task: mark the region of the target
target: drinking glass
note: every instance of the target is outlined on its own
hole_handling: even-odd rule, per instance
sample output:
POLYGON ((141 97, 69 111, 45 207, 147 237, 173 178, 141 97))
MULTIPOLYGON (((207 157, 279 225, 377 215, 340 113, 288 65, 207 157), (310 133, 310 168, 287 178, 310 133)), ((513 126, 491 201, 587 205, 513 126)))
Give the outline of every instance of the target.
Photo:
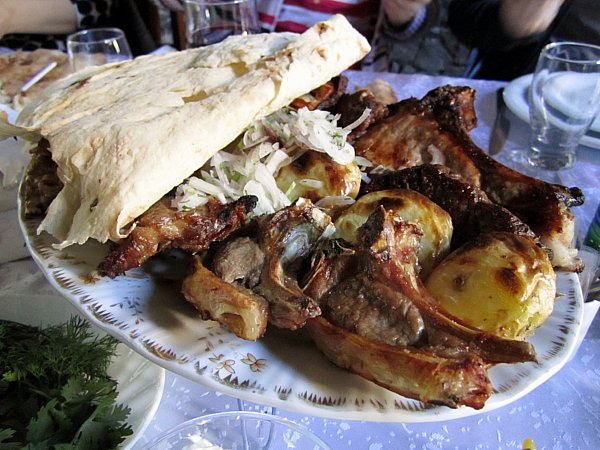
POLYGON ((230 411, 211 414, 190 420, 170 430, 147 445, 143 450, 172 450, 201 449, 253 450, 282 449, 313 450, 331 450, 331 447, 309 430, 287 419, 263 413, 243 411, 230 411))
POLYGON ((213 44, 221 41, 231 35, 250 34, 260 32, 255 0, 185 0, 185 11, 187 35, 187 48, 194 48, 213 44))
POLYGON ((600 110, 600 47, 594 45, 572 42, 557 42, 546 45, 539 57, 529 93, 531 134, 528 160, 530 164, 548 170, 557 170, 569 167, 575 162, 577 144, 590 127, 593 120, 600 110))
POLYGON ((117 28, 95 28, 81 31, 67 36, 67 50, 71 66, 74 72, 90 66, 96 66, 108 63, 124 61, 132 59, 132 54, 127 40, 123 31, 117 28))

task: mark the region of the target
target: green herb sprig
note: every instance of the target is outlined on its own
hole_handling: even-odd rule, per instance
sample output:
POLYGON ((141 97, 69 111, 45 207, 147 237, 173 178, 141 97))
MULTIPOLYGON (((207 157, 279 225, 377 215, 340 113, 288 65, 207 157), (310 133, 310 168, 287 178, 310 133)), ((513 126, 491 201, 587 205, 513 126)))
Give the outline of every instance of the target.
POLYGON ((119 341, 109 336, 100 337, 93 332, 86 321, 78 317, 72 317, 66 323, 42 329, 9 321, 0 321, 0 450, 25 449, 88 450, 116 448, 133 431, 125 422, 130 412, 129 408, 116 404, 116 382, 108 376, 106 372, 119 341))

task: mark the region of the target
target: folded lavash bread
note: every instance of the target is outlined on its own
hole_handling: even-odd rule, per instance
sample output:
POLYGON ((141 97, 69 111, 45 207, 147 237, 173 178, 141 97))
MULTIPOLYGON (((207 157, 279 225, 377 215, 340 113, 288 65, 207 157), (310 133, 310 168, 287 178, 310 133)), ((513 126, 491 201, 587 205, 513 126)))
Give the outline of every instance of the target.
POLYGON ((370 49, 367 41, 339 14, 301 34, 278 33, 231 37, 217 45, 158 56, 143 56, 129 62, 87 70, 61 81, 22 111, 16 123, 25 131, 38 133, 49 141, 53 160, 58 164, 58 175, 65 186, 51 204, 38 232, 47 231, 59 241, 57 248, 63 248, 75 243, 81 244, 92 238, 102 242, 109 240, 117 241, 130 233, 133 220, 204 164, 215 153, 231 142, 254 121, 279 109, 298 97, 323 84, 365 56, 370 49))

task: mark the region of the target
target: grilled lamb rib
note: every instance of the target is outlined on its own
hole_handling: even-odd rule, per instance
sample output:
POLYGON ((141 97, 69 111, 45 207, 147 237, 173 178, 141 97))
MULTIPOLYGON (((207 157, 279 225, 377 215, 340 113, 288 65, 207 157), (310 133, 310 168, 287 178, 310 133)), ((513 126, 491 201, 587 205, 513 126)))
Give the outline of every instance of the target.
POLYGON ((303 326, 308 319, 318 316, 321 312, 317 303, 303 292, 298 284, 298 275, 301 269, 302 262, 308 258, 330 223, 330 218, 313 205, 310 201, 306 200, 259 219, 257 241, 265 256, 265 262, 259 283, 253 290, 268 300, 270 306, 269 322, 278 327, 294 330, 303 326))
POLYGON ((421 351, 403 347, 395 347, 371 340, 333 325, 321 316, 308 321, 307 329, 320 350, 335 364, 396 393, 428 403, 445 405, 454 408, 463 405, 477 409, 481 409, 491 394, 492 388, 485 365, 477 355, 467 355, 463 358, 453 358, 425 350, 421 351))
POLYGON ((574 235, 574 217, 568 208, 583 204, 584 198, 581 190, 548 183, 522 174, 496 161, 474 144, 468 132, 474 123, 474 90, 468 87, 446 87, 431 90, 421 101, 413 98, 402 101, 390 108, 392 114, 369 129, 355 144, 357 154, 367 158, 376 166, 380 165, 392 169, 402 169, 426 163, 445 165, 460 175, 469 183, 482 189, 492 201, 504 207, 516 215, 534 231, 545 246, 552 250, 552 262, 554 266, 565 270, 578 271, 582 268, 581 262, 576 256, 576 250, 571 248, 574 235))
POLYGON ((40 216, 45 214, 50 204, 63 187, 63 184, 58 177, 57 172, 57 165, 52 159, 49 142, 45 139, 41 139, 31 153, 31 161, 26 172, 25 179, 23 184, 24 194, 24 211, 27 216, 40 216))
POLYGON ((262 317, 264 327, 267 321, 276 327, 293 330, 303 327, 306 321, 321 314, 318 304, 303 292, 298 283, 298 273, 302 270, 303 262, 307 261, 330 223, 330 218, 313 205, 310 201, 304 200, 272 214, 260 217, 243 230, 243 235, 234 237, 218 245, 205 266, 196 258, 195 271, 184 280, 184 294, 187 300, 194 304, 205 318, 210 317, 231 328, 231 323, 235 322, 236 326, 233 330, 237 335, 246 339, 250 336, 259 337, 253 330, 261 330, 255 323, 256 317, 262 317), (229 292, 233 298, 230 302, 224 292, 229 292), (267 306, 263 315, 262 302, 267 306))
POLYGON ((359 245, 353 249, 332 240, 316 257, 304 291, 318 300, 322 310, 322 316, 308 321, 307 328, 319 348, 335 363, 400 394, 428 402, 444 404, 453 407, 465 405, 480 409, 491 393, 491 385, 486 372, 486 363, 516 362, 536 360, 532 347, 524 342, 504 340, 468 326, 441 309, 426 290, 417 275, 417 255, 421 232, 415 225, 402 221, 395 213, 379 208, 359 230, 359 245))
POLYGON ((182 286, 182 292, 187 301, 196 308, 204 320, 216 320, 242 339, 255 341, 263 336, 266 330, 268 321, 269 307, 266 300, 245 287, 241 282, 228 282, 221 278, 212 271, 205 267, 200 258, 197 254, 194 258, 193 272, 184 279, 182 286))
MULTIPOLYGON (((403 221, 393 212, 380 207, 372 213, 368 220, 358 231, 359 244, 354 252, 346 250, 340 253, 341 261, 336 253, 330 251, 315 257, 305 289, 306 293, 318 301, 326 318, 341 326, 346 326, 355 332, 369 328, 361 326, 360 321, 365 319, 360 312, 367 311, 366 317, 370 317, 374 310, 382 307, 395 310, 393 321, 400 325, 402 315, 408 323, 402 324, 397 337, 389 340, 417 347, 434 347, 449 339, 462 343, 462 349, 480 356, 487 363, 535 361, 534 348, 528 343, 503 339, 468 325, 441 308, 424 286, 418 275, 418 249, 422 233, 416 225, 403 221), (347 296, 350 291, 348 285, 363 295, 347 296), (355 316, 348 319, 347 312, 355 307, 355 316), (422 319, 425 329, 420 325, 422 319)), ((452 351, 459 351, 459 346, 452 351)))
POLYGON ((253 196, 245 196, 224 206, 217 200, 210 201, 206 204, 188 211, 178 211, 169 206, 170 198, 163 198, 137 219, 135 228, 125 240, 114 247, 98 266, 101 274, 114 278, 128 270, 139 266, 159 252, 171 248, 178 248, 194 253, 208 249, 211 243, 224 239, 243 225, 248 215, 256 206, 257 198, 253 196))

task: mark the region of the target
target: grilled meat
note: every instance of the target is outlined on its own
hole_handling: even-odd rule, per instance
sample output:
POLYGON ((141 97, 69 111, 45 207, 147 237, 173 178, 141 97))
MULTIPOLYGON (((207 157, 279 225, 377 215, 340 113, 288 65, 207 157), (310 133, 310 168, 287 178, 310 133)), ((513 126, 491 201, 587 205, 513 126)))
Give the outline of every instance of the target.
POLYGON ((259 284, 254 288, 255 292, 266 298, 269 303, 269 322, 278 327, 294 330, 303 326, 307 319, 318 316, 321 312, 317 303, 300 289, 297 281, 303 264, 308 258, 330 223, 330 218, 313 205, 310 201, 304 201, 259 219, 257 240, 261 250, 265 255, 265 261, 259 284))
POLYGON ((170 207, 170 199, 167 197, 158 202, 135 221, 135 228, 127 238, 112 249, 99 265, 100 274, 114 278, 128 270, 139 266, 158 252, 173 248, 178 248, 194 253, 208 249, 211 243, 224 239, 243 225, 248 215, 256 205, 257 199, 253 196, 245 196, 224 206, 214 199, 206 204, 189 211, 178 211, 170 207))
MULTIPOLYGON (((535 361, 534 349, 528 343, 503 339, 470 326, 442 309, 425 288, 418 274, 417 256, 421 233, 417 226, 401 220, 394 212, 379 207, 359 230, 359 242, 354 255, 350 256, 347 251, 343 253, 341 266, 334 251, 323 257, 316 256, 305 292, 318 301, 326 319, 353 332, 359 333, 368 329, 374 311, 384 305, 387 312, 392 311, 390 324, 395 324, 396 329, 386 332, 392 339, 385 339, 385 343, 397 342, 403 345, 439 350, 444 347, 444 352, 477 354, 487 363, 535 361), (356 309, 350 321, 347 310, 356 309), (406 318, 401 327, 397 326, 402 320, 402 315, 406 318), (353 291, 359 295, 349 295, 353 291), (422 319, 424 328, 419 324, 422 319)), ((376 334, 384 336, 380 328, 376 334)), ((374 338, 367 334, 362 337, 374 338)))
MULTIPOLYGON (((425 328, 423 316, 409 297, 399 290, 397 286, 389 283, 388 277, 377 277, 376 272, 382 268, 376 255, 374 258, 369 251, 379 251, 371 248, 365 256, 360 248, 349 257, 347 251, 342 252, 341 262, 333 252, 328 252, 328 259, 322 259, 319 265, 315 267, 317 274, 310 276, 311 284, 307 285, 305 291, 318 300, 324 316, 334 325, 340 327, 369 339, 396 346, 416 345, 424 338, 425 328), (332 271, 336 272, 335 282, 329 277, 332 271), (334 256, 333 270, 327 267, 334 256)), ((398 231, 401 235, 395 237, 405 249, 417 249, 422 233, 415 225, 403 222, 405 226, 398 231)), ((404 260, 395 262, 399 264, 410 264, 411 268, 417 266, 416 253, 402 249, 399 253, 404 260)))
POLYGON ((534 359, 533 351, 528 344, 502 340, 467 326, 440 309, 426 291, 417 275, 417 252, 421 233, 415 225, 402 221, 392 212, 380 208, 372 214, 367 223, 359 229, 359 244, 353 249, 337 241, 330 241, 315 258, 312 271, 304 291, 319 300, 323 316, 307 321, 307 329, 319 348, 336 364, 397 393, 426 402, 443 404, 452 407, 467 405, 477 409, 483 407, 492 390, 485 366, 490 362, 508 361, 512 362, 534 359))
POLYGON ((477 120, 476 111, 474 105, 476 95, 475 90, 469 87, 445 85, 432 90, 425 95, 422 100, 423 105, 430 109, 441 122, 454 122, 456 126, 468 132, 477 127, 477 120))
POLYGON ((56 163, 52 160, 49 143, 46 139, 41 139, 38 144, 32 152, 31 159, 26 174, 24 185, 24 211, 27 216, 36 216, 44 214, 52 201, 63 187, 62 183, 58 177, 56 163))
POLYGON ((355 128, 352 131, 348 137, 349 141, 352 141, 362 134, 373 124, 379 121, 389 114, 387 106, 376 99, 373 93, 368 90, 364 89, 351 94, 344 94, 335 105, 331 108, 331 112, 340 115, 338 123, 340 126, 345 127, 358 120, 367 108, 370 110, 369 116, 355 128))
POLYGON ((199 256, 195 256, 193 272, 184 279, 182 286, 182 292, 187 301, 191 303, 199 312, 202 318, 206 320, 216 320, 242 339, 255 341, 263 336, 267 328, 269 306, 265 299, 249 290, 239 283, 231 283, 224 280, 204 266, 199 256))
POLYGON ((468 183, 459 175, 453 172, 447 166, 424 164, 415 167, 378 174, 370 174, 371 182, 363 186, 363 194, 389 189, 403 188, 416 191, 424 195, 440 206, 450 214, 455 232, 452 237, 452 248, 456 248, 485 232, 496 231, 504 231, 527 236, 537 240, 535 233, 516 216, 505 208, 490 201, 486 193, 480 189, 468 183))
POLYGON ((265 259, 265 254, 260 248, 256 241, 247 236, 243 236, 224 242, 216 248, 211 267, 213 272, 225 282, 243 286, 250 289, 254 287, 259 283, 265 259))
POLYGON ((347 77, 343 76, 338 76, 310 92, 310 93, 297 98, 291 102, 291 108, 299 109, 305 107, 311 110, 318 109, 328 109, 333 105, 337 103, 340 98, 346 91, 348 83, 347 77))
MULTIPOLYGON (((311 255, 330 223, 330 218, 313 205, 310 201, 304 200, 272 214, 258 218, 244 230, 244 235, 234 237, 216 246, 207 264, 208 269, 196 262, 196 271, 212 270, 213 276, 218 278, 220 283, 229 283, 238 291, 235 296, 250 296, 263 299, 268 306, 266 316, 269 323, 279 328, 295 330, 303 326, 307 319, 320 315, 321 311, 317 303, 303 292, 298 284, 298 280, 311 255)), ((213 297, 218 303, 223 289, 212 277, 207 277, 217 292, 210 294, 210 289, 199 285, 204 275, 193 274, 186 290, 186 298, 194 304, 202 304, 203 311, 210 311, 205 297, 213 297), (198 292, 193 291, 197 285, 198 292)), ((210 316, 220 321, 216 316, 210 316)))
POLYGON ((323 317, 318 317, 308 321, 306 328, 319 349, 335 364, 396 393, 428 403, 444 405, 455 408, 462 405, 481 410, 492 391, 492 386, 488 377, 485 364, 475 355, 467 355, 462 358, 448 357, 431 351, 392 346, 368 339, 339 327, 334 326, 323 317))
POLYGON ((451 131, 444 130, 440 125, 429 106, 414 98, 410 98, 390 107, 391 115, 373 125, 354 144, 356 154, 365 158, 372 162, 374 167, 382 166, 391 170, 400 169, 426 164, 443 164, 461 175, 468 182, 476 186, 480 186, 480 175, 478 169, 465 153, 461 143, 451 131))
POLYGON ((552 250, 552 262, 554 266, 565 270, 578 271, 582 268, 581 261, 576 256, 576 250, 571 248, 574 235, 574 217, 568 208, 583 204, 584 198, 581 190, 548 183, 525 175, 511 169, 496 161, 474 144, 468 132, 474 121, 471 117, 472 109, 465 105, 474 100, 473 90, 467 87, 459 88, 442 87, 431 91, 422 100, 408 99, 396 105, 392 115, 370 128, 358 141, 355 146, 357 153, 372 161, 375 166, 382 165, 392 169, 400 169, 427 163, 437 163, 445 165, 462 176, 469 183, 482 189, 492 201, 504 207, 516 215, 538 235, 541 242, 552 250))

